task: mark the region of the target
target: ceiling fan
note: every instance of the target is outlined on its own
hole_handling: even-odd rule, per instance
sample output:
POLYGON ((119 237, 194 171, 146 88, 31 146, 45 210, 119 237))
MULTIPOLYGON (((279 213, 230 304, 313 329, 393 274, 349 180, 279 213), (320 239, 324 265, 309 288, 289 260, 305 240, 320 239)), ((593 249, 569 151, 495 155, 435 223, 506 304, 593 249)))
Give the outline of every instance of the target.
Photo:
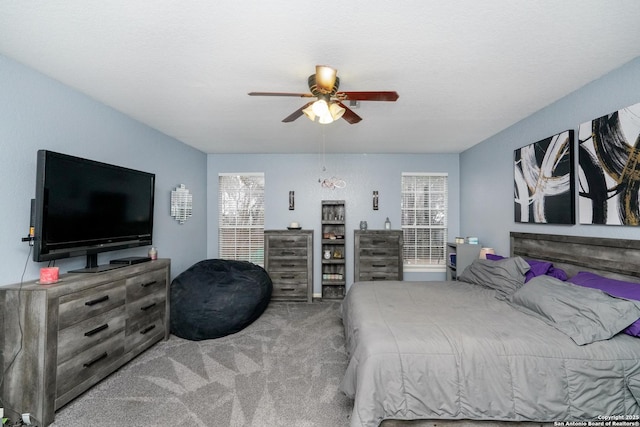
POLYGON ((282 120, 284 122, 292 122, 304 114, 312 121, 318 120, 322 124, 326 124, 342 118, 351 124, 359 123, 363 119, 343 103, 347 101, 396 101, 399 96, 396 91, 338 91, 340 80, 337 76, 337 70, 325 65, 317 65, 315 74, 310 75, 308 79, 309 93, 267 92, 249 92, 249 96, 281 96, 311 98, 318 98, 314 101, 310 101, 282 120))

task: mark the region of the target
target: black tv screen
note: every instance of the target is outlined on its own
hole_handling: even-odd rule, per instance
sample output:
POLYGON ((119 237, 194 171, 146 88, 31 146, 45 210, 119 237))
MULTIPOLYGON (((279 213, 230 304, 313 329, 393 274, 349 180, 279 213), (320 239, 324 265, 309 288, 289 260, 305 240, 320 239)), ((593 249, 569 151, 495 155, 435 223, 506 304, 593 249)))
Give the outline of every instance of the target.
POLYGON ((37 162, 34 247, 34 261, 43 261, 87 255, 87 268, 97 269, 97 253, 152 244, 155 175, 145 172, 45 150, 38 150, 37 162))

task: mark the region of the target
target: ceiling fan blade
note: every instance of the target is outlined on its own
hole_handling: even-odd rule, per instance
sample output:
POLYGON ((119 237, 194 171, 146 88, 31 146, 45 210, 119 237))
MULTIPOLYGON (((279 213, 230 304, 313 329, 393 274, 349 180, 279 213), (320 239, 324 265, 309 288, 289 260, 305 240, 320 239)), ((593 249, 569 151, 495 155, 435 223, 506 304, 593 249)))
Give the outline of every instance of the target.
POLYGON ((309 102, 288 116, 284 119, 281 121, 286 123, 291 122, 303 115, 303 110, 313 103, 309 102))
POLYGON ((336 97, 342 101, 349 101, 353 100, 360 101, 396 101, 399 97, 398 93, 394 91, 365 91, 351 92, 353 91, 346 92, 342 91, 335 94, 336 97))
POLYGON ((275 92, 249 92, 248 95, 253 96, 272 96, 293 97, 314 97, 314 95, 310 93, 297 93, 275 92))
POLYGON ((336 101, 336 103, 346 110, 342 116, 342 118, 351 124, 355 124, 361 121, 363 119, 362 118, 349 108, 341 102, 340 101, 336 101))

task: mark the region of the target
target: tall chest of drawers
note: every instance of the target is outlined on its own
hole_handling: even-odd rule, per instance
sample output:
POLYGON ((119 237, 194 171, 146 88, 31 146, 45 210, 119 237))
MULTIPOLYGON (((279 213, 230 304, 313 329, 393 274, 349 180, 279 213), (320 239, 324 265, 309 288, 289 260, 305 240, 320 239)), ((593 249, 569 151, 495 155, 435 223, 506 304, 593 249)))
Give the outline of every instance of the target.
POLYGON ((62 275, 58 283, 51 285, 40 285, 36 282, 0 287, 0 304, 3 308, 0 320, 0 364, 6 372, 1 391, 5 410, 14 417, 18 414, 31 413, 40 427, 53 423, 55 411, 157 342, 169 337, 168 297, 170 270, 170 260, 162 259, 99 273, 69 274, 62 275))
POLYGON ((403 280, 403 234, 401 230, 355 230, 354 235, 354 281, 393 280, 403 280))
POLYGON ((313 292, 313 230, 264 230, 265 248, 265 268, 273 283, 273 290, 271 299, 277 301, 301 301, 312 302, 313 292))

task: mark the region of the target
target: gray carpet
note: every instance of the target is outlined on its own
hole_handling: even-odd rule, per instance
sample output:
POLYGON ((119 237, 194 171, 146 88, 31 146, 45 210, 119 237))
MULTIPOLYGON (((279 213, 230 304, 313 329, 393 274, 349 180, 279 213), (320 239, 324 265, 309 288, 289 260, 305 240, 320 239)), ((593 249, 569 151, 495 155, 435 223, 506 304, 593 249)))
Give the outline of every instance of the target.
POLYGON ((337 389, 346 368, 343 328, 338 313, 339 303, 271 303, 259 319, 241 332, 219 339, 193 342, 173 336, 167 341, 159 343, 90 390, 57 412, 53 427, 146 426, 236 426, 275 427, 348 426, 353 402, 337 389))

